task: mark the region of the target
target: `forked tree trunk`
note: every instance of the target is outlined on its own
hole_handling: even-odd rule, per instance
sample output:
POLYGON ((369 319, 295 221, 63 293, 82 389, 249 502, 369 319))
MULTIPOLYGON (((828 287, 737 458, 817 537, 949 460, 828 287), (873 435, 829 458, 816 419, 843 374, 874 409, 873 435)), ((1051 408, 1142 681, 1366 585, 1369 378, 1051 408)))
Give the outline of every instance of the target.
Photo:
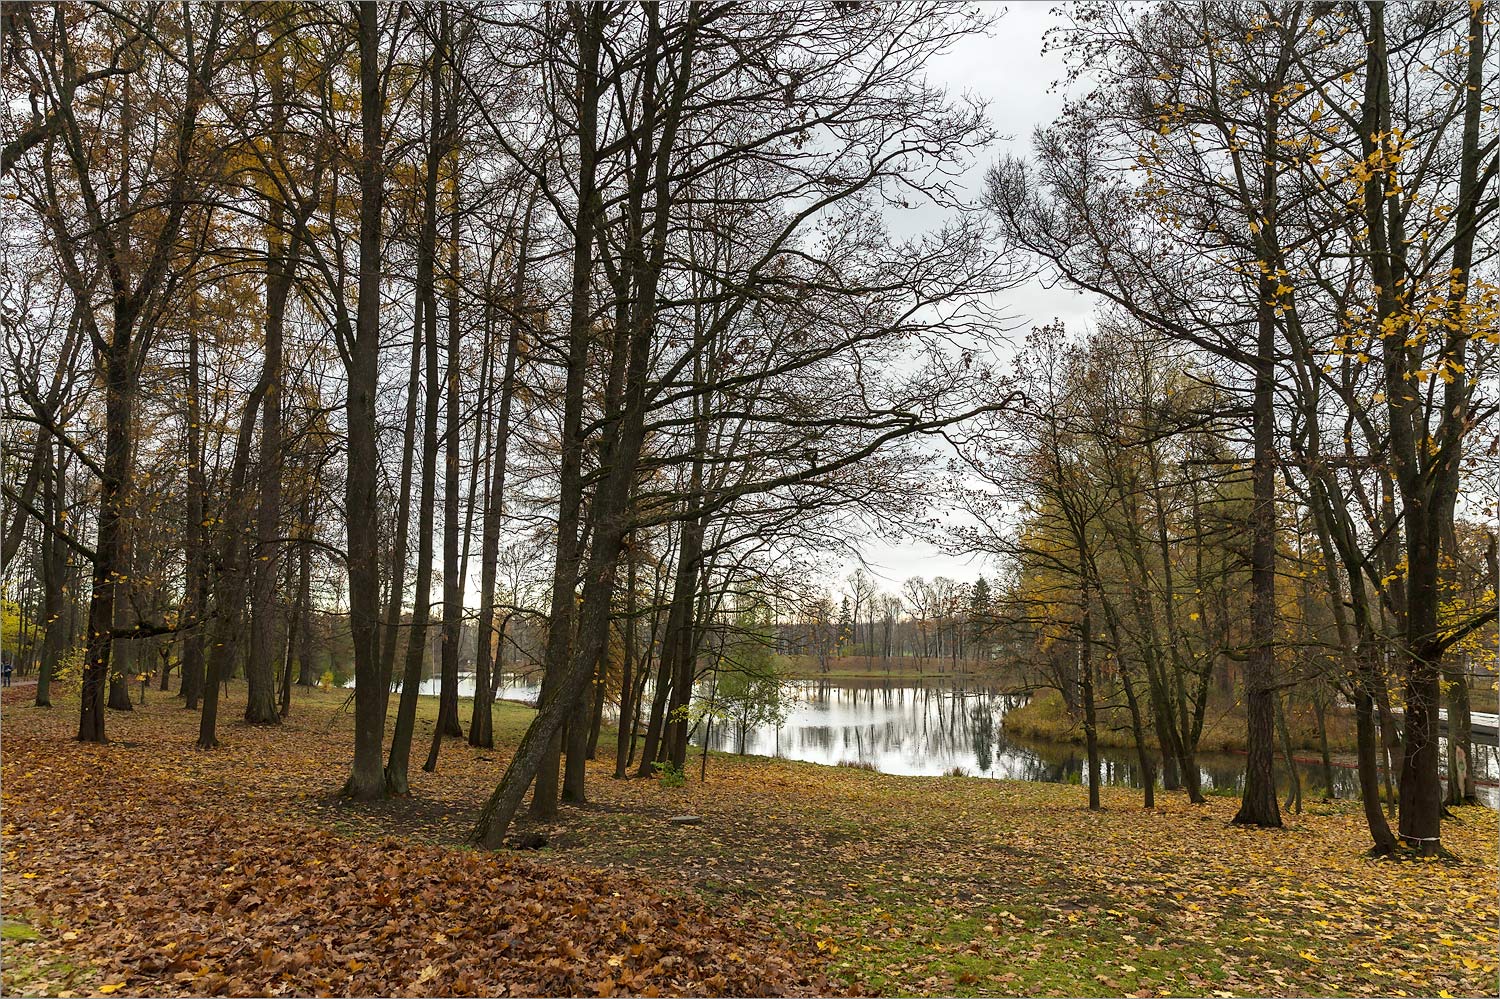
MULTIPOLYGON (((690 15, 670 104, 662 119, 662 135, 655 157, 655 188, 653 230, 646 243, 650 258, 642 262, 628 337, 616 336, 616 356, 626 353, 623 401, 608 446, 609 461, 597 487, 591 509, 592 543, 578 617, 577 642, 521 742, 499 785, 484 806, 473 834, 476 841, 491 849, 499 846, 531 780, 537 776, 566 719, 575 715, 606 647, 619 556, 631 525, 631 494, 644 439, 647 390, 657 292, 666 248, 666 227, 670 206, 668 169, 691 73, 695 18, 690 15)), ((588 168, 584 174, 592 205, 593 147, 599 85, 598 67, 605 11, 598 7, 579 9, 579 64, 583 69, 579 138, 588 168)), ((575 246, 574 289, 570 348, 584 350, 589 335, 588 294, 588 249, 575 246)), ((587 229, 582 220, 592 212, 581 212, 575 234, 587 229)), ((655 11, 647 11, 655 34, 655 11)), ((654 59, 644 72, 655 73, 654 59)), ((565 596, 572 602, 571 584, 565 596)))
MULTIPOLYGON (((574 227, 567 368, 565 377, 556 550, 539 716, 555 717, 558 724, 548 726, 545 737, 533 740, 519 770, 515 758, 506 773, 525 774, 526 786, 535 780, 532 815, 543 820, 555 817, 561 747, 561 722, 570 713, 557 703, 557 688, 568 671, 574 651, 573 637, 580 552, 579 534, 582 499, 583 407, 589 344, 592 337, 591 285, 598 211, 596 185, 597 106, 602 89, 599 73, 599 55, 606 13, 602 8, 574 8, 579 60, 578 140, 578 212, 574 227)), ((526 788, 510 785, 499 815, 490 807, 488 828, 500 827, 492 842, 498 844, 526 788)))

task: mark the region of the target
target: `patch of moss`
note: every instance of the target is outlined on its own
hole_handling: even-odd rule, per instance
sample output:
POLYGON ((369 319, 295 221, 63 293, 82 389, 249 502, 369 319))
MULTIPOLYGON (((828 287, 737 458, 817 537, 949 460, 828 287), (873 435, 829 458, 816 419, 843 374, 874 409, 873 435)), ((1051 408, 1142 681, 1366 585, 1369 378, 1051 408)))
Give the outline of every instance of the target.
POLYGON ((31 941, 39 938, 38 932, 31 926, 25 922, 13 921, 0 922, 0 939, 8 941, 31 941))

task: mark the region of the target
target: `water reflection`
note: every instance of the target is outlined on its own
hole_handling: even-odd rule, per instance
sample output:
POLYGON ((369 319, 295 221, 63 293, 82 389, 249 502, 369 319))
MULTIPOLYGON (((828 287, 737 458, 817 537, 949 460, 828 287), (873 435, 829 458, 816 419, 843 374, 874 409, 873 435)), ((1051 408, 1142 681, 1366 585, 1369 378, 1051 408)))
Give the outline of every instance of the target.
MULTIPOLYGON (((502 676, 496 691, 496 698, 500 700, 512 700, 530 704, 534 706, 540 693, 540 682, 525 674, 515 673, 507 673, 502 676)), ((460 674, 458 685, 458 697, 463 698, 472 698, 475 690, 475 681, 472 674, 460 674)), ((432 677, 423 682, 419 688, 419 694, 426 696, 438 696, 440 692, 440 678, 432 677)), ((394 683, 394 690, 399 691, 401 684, 399 680, 394 683)))
MULTIPOLYGON (((981 684, 946 681, 924 683, 910 680, 842 679, 797 682, 793 686, 795 705, 782 725, 739 730, 714 729, 711 749, 780 757, 824 764, 860 763, 891 774, 938 775, 958 769, 975 776, 1078 784, 1085 779, 1086 758, 1082 746, 1040 742, 1012 737, 1002 725, 1005 712, 1026 702, 1026 697, 981 684)), ((1233 754, 1206 753, 1198 755, 1204 789, 1237 794, 1244 782, 1244 757, 1233 754)), ((1101 778, 1105 784, 1140 787, 1143 777, 1135 752, 1106 748, 1101 751, 1101 778)), ((1305 797, 1317 798, 1325 792, 1325 780, 1320 764, 1297 763, 1305 797)), ((1494 745, 1475 745, 1477 773, 1491 781, 1500 776, 1500 755, 1494 745)), ((1335 766, 1331 777, 1338 798, 1358 797, 1357 774, 1351 767, 1335 766)), ((1500 800, 1495 787, 1480 786, 1481 797, 1494 807, 1500 800)), ((1284 792, 1287 780, 1284 764, 1278 763, 1277 783, 1284 792)))
MULTIPOLYGON (((1085 778, 1086 759, 1083 747, 1013 738, 1002 725, 1005 712, 1026 702, 1026 697, 980 683, 944 678, 926 681, 907 679, 843 678, 799 681, 790 684, 791 709, 782 725, 743 726, 719 722, 713 726, 711 748, 725 752, 780 757, 823 764, 860 763, 890 774, 932 776, 959 769, 972 776, 1080 784, 1085 778)), ((1244 783, 1244 756, 1205 752, 1198 757, 1204 790, 1237 793, 1244 783)), ((1101 780, 1108 785, 1139 787, 1143 779, 1136 754, 1131 750, 1102 749, 1101 780)), ((518 673, 503 676, 497 697, 534 704, 539 692, 538 680, 518 673)), ((1500 752, 1494 744, 1475 743, 1476 774, 1489 781, 1500 779, 1500 752)), ((1298 762, 1304 797, 1322 797, 1326 783, 1320 764, 1298 762)), ((1333 786, 1338 798, 1358 798, 1357 774, 1351 766, 1333 767, 1333 786)), ((1500 807, 1500 788, 1480 785, 1479 797, 1492 807, 1500 807)), ((460 677, 460 697, 473 696, 473 677, 460 677)), ((1277 785, 1284 794, 1287 780, 1284 764, 1278 760, 1277 785)), ((438 680, 425 681, 421 693, 437 695, 438 680)), ((700 726, 693 743, 701 746, 705 732, 700 726)))

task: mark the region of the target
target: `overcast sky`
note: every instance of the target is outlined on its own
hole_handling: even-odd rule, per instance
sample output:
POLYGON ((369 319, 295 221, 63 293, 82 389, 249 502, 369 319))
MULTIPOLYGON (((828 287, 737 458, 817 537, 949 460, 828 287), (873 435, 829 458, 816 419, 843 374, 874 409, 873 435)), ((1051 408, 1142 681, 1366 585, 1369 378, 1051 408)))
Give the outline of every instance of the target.
MULTIPOLYGON (((993 26, 988 37, 969 38, 931 66, 930 78, 956 92, 969 92, 987 102, 990 121, 1002 137, 970 171, 970 189, 976 193, 985 167, 1004 153, 1027 154, 1034 128, 1052 121, 1061 109, 1062 95, 1051 86, 1065 74, 1062 60, 1056 53, 1042 56, 1043 33, 1060 20, 1052 12, 1054 1, 1009 3, 993 26)), ((914 575, 971 580, 992 570, 982 559, 953 557, 922 541, 907 539, 891 541, 874 538, 861 546, 862 557, 885 589, 895 589, 903 579, 914 575)), ((1070 327, 1082 327, 1092 315, 1092 301, 1077 293, 1032 282, 1005 295, 1002 302, 1017 327, 1016 338, 1034 326, 1062 318, 1070 327)), ((839 585, 856 564, 851 558, 837 569, 834 585, 839 585)))

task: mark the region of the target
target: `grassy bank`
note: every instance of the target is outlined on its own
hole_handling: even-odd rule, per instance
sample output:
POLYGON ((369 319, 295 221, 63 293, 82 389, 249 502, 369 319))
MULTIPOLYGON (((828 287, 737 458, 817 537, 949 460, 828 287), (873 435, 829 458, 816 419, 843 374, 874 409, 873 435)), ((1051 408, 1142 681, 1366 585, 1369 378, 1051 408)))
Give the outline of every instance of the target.
MULTIPOLYGON (((474 853, 463 841, 531 711, 515 704, 497 707, 497 751, 447 741, 436 775, 413 771, 413 798, 356 807, 334 796, 348 765, 353 728, 340 691, 300 693, 288 725, 265 730, 227 721, 218 752, 192 750, 194 716, 166 698, 109 720, 113 745, 87 748, 70 741, 77 717, 68 705, 49 711, 5 705, 5 991, 31 994, 272 992, 283 951, 301 956, 300 993, 457 994, 541 987, 525 994, 735 994, 857 991, 941 995, 1491 995, 1496 985, 1496 830, 1493 812, 1465 807, 1443 830, 1462 863, 1370 862, 1356 804, 1318 805, 1274 832, 1231 826, 1232 800, 1193 807, 1175 794, 1145 812, 1132 790, 1104 788, 1104 812, 1089 814, 1079 787, 953 777, 913 778, 760 758, 710 756, 707 782, 668 788, 653 780, 611 781, 609 752, 591 765, 588 806, 564 808, 544 850, 523 855, 474 853), (698 827, 667 823, 682 812, 702 816, 698 827)), ((425 698, 417 743, 429 739, 436 703, 425 698)), ((238 718, 243 692, 234 690, 223 717, 238 718)))
MULTIPOLYGON (((1007 711, 1002 724, 1009 734, 1026 738, 1080 745, 1085 741, 1081 718, 1076 718, 1068 712, 1060 694, 1054 690, 1037 691, 1026 705, 1007 711)), ((1199 749, 1205 752, 1243 752, 1246 748, 1246 722, 1242 708, 1232 705, 1211 705, 1206 713, 1199 749)), ((1122 707, 1100 709, 1098 719, 1098 739, 1103 747, 1135 750, 1128 709, 1122 707)), ((1311 708, 1301 706, 1288 713, 1287 722, 1294 750, 1318 752, 1320 747, 1317 719, 1311 708)), ((1350 711, 1331 708, 1326 713, 1329 746, 1332 753, 1354 753, 1356 748, 1354 719, 1350 711)))

